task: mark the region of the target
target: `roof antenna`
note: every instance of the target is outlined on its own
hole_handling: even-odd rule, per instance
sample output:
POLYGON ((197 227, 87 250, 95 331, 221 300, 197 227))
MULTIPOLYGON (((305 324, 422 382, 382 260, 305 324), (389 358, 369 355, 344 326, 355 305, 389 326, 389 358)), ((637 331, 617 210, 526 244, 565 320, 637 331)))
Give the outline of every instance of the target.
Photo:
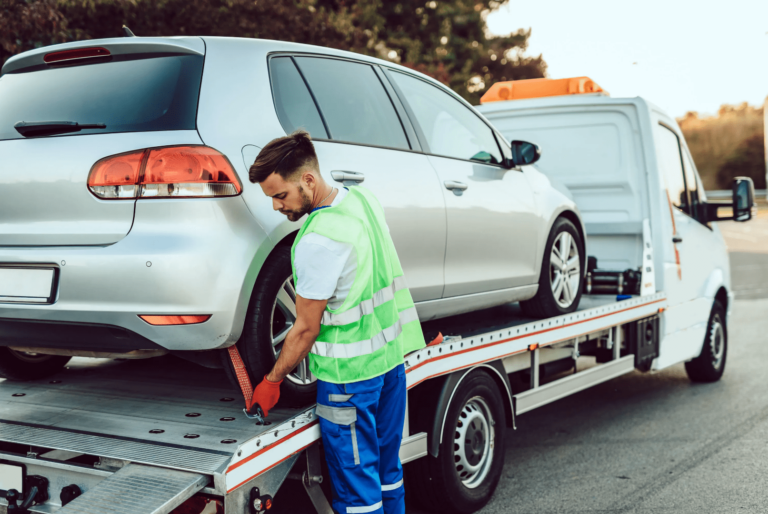
POLYGON ((125 25, 122 26, 124 37, 138 37, 125 25))

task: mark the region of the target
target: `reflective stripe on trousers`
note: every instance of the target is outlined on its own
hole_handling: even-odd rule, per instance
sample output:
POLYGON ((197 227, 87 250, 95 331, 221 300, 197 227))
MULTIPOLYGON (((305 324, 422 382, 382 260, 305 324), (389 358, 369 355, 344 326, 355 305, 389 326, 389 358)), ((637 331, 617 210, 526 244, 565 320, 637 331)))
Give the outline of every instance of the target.
POLYGON ((323 357, 344 358, 351 358, 358 357, 370 354, 382 348, 395 339, 402 333, 402 325, 418 320, 418 314, 414 306, 399 313, 399 318, 394 325, 387 327, 370 339, 347 344, 337 343, 331 343, 316 341, 310 351, 310 353, 323 357))
POLYGON ((320 426, 333 492, 333 508, 338 514, 370 513, 405 514, 402 467, 399 460, 399 453, 405 416, 405 402, 406 394, 404 366, 402 364, 383 375, 367 380, 345 384, 334 384, 318 380, 318 391, 316 413, 320 419, 320 426))
POLYGON ((375 308, 389 301, 393 300, 396 292, 408 287, 404 276, 394 277, 393 282, 389 285, 374 293, 371 299, 362 301, 356 306, 346 311, 339 313, 324 312, 321 322, 322 325, 333 326, 341 326, 359 321, 365 315, 373 314, 375 308))

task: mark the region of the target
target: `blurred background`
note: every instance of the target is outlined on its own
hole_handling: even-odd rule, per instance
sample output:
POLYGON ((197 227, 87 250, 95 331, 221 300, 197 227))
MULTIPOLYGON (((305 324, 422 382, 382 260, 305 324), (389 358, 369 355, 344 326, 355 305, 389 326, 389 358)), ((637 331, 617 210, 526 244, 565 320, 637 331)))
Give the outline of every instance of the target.
POLYGON ((449 0, 0 0, 0 63, 16 53, 61 42, 121 36, 124 23, 138 36, 208 35, 278 39, 338 48, 379 57, 421 71, 448 85, 473 105, 495 81, 545 77, 558 78, 587 75, 615 97, 642 95, 678 118, 707 191, 728 188, 734 175, 753 177, 757 189, 767 188, 763 106, 768 87, 768 2, 731 0, 725 9, 721 2, 684 0, 647 0, 641 4, 594 0, 587 4, 562 0, 525 1, 449 0))

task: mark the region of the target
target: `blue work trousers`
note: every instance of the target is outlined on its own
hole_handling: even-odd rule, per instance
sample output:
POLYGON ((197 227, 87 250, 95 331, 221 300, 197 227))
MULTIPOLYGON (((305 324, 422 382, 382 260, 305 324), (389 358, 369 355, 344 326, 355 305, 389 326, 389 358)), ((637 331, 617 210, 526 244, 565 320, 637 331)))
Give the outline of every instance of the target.
POLYGON ((333 509, 339 514, 355 514, 372 513, 405 514, 402 466, 399 457, 406 407, 406 380, 403 364, 382 375, 368 380, 346 384, 335 384, 318 380, 317 399, 317 410, 333 491, 333 509))

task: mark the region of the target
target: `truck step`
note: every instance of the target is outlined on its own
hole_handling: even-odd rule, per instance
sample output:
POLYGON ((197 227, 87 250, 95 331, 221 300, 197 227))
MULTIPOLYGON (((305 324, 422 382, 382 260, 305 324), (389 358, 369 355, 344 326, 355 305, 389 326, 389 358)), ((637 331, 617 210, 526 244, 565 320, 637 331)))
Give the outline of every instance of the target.
POLYGON ((167 514, 177 507, 183 502, 207 485, 208 479, 206 475, 135 464, 129 464, 59 510, 56 514, 167 514))

